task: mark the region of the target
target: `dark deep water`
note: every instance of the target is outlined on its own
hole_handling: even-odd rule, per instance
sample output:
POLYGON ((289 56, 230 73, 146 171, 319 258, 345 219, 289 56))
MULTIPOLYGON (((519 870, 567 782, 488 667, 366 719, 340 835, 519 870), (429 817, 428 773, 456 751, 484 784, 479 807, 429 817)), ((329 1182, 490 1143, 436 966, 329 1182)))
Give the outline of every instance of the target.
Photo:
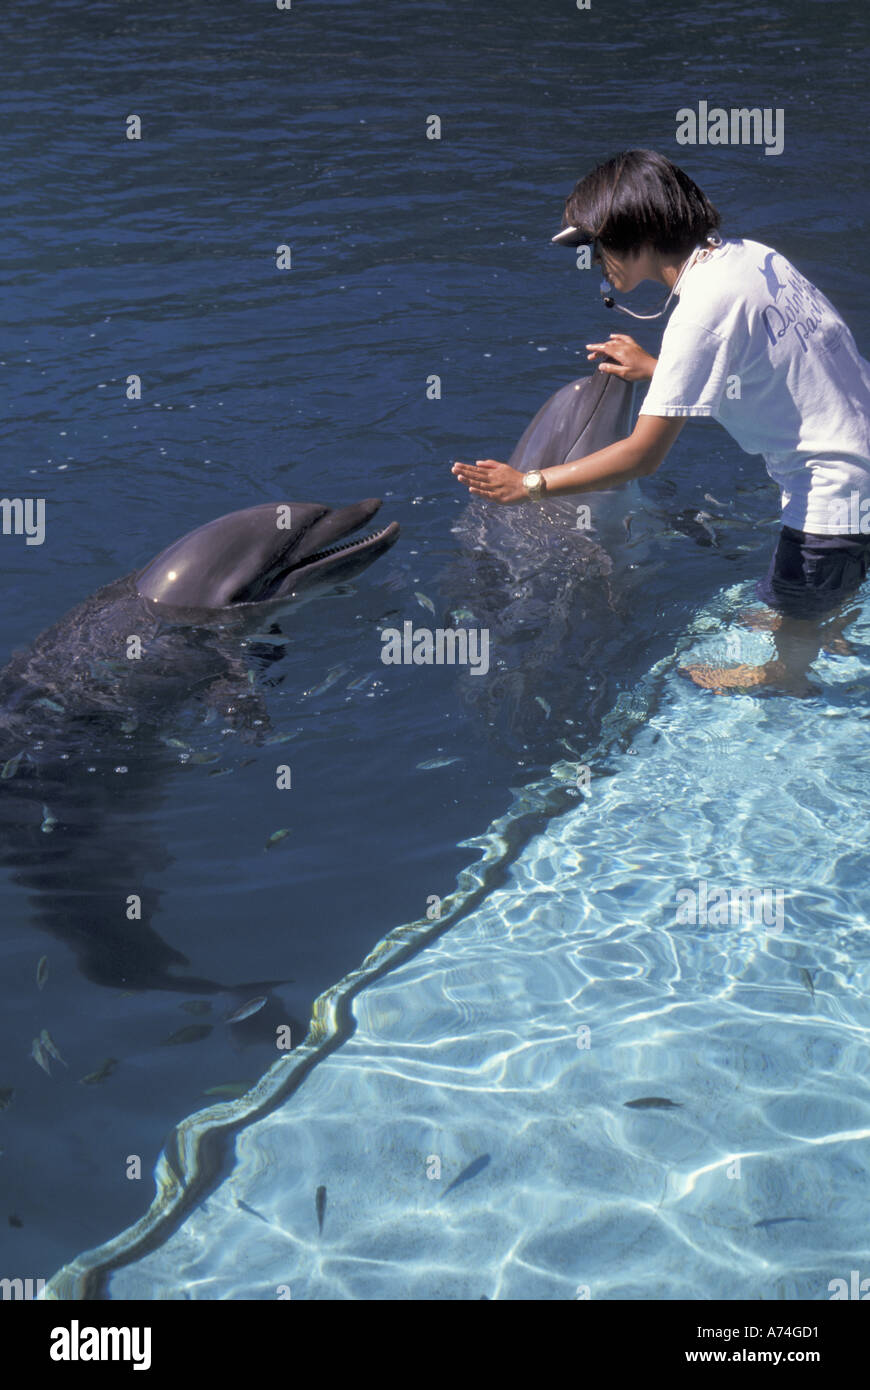
MULTIPOLYGON (((345 503, 376 494, 403 528, 399 545, 344 592, 299 609, 285 655, 257 676, 277 744, 257 744, 189 715, 173 716, 158 747, 120 729, 110 758, 75 747, 55 829, 3 815, 0 1093, 15 1091, 0 1120, 0 1274, 40 1277, 138 1217, 151 1199, 150 1170, 167 1130, 221 1083, 254 1080, 272 1061, 275 1022, 290 1021, 300 1041, 315 995, 354 966, 390 927, 423 914, 429 894, 447 894, 472 852, 456 847, 504 809, 509 789, 549 766, 566 736, 582 749, 618 691, 652 663, 705 597, 766 567, 779 500, 763 469, 714 425, 693 423, 657 476, 642 486, 655 547, 647 578, 616 616, 587 603, 570 652, 529 667, 520 705, 467 706, 454 671, 381 666, 378 624, 430 619, 419 593, 446 619, 460 541, 450 532, 466 502, 448 468, 453 457, 505 456, 543 398, 586 367, 584 343, 615 329, 588 279, 549 243, 572 183, 596 161, 632 144, 658 148, 686 167, 724 213, 725 230, 776 245, 843 310, 865 356, 870 349, 861 92, 866 74, 867 23, 853 3, 675 5, 459 4, 209 4, 57 3, 47 8, 7 0, 0 19, 4 139, 2 369, 3 496, 46 498, 45 544, 3 534, 2 661, 86 595, 209 518, 271 498, 345 503), (675 110, 699 102, 785 108, 785 150, 675 146, 675 110), (123 900, 138 892, 148 901, 147 939, 130 923, 129 951, 181 952, 184 972, 227 986, 216 994, 125 987, 123 900), (121 965, 100 981, 82 969, 81 930, 116 943, 121 965), (267 1009, 238 1027, 223 1020, 262 981, 276 981, 267 1009), (672 518, 700 508, 721 518, 716 545, 672 518), (46 1076, 30 1055, 43 1028, 63 1055, 46 1076), (292 764, 293 791, 275 789, 276 763, 292 764), (124 138, 129 113, 142 116, 142 141, 124 138), (275 269, 276 246, 292 246, 292 270, 275 269), (126 1179, 128 1155, 142 1156, 142 1182, 126 1179), (142 377, 142 401, 124 397, 129 374, 142 377), (430 113, 442 117, 441 141, 425 138, 430 113), (104 1080, 80 1085, 111 1057, 117 1064, 104 1080), (429 375, 441 376, 441 400, 426 399, 429 375), (47 956, 48 980, 37 988, 37 962, 47 956), (292 832, 266 851, 276 828, 292 832)), ((657 332, 618 323, 654 351, 657 332)))

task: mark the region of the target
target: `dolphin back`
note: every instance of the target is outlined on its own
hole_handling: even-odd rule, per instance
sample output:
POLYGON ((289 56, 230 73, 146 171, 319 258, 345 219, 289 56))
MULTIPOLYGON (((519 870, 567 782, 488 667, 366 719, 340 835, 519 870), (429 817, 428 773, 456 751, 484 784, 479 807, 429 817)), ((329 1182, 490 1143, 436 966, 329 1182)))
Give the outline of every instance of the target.
POLYGON ((555 466, 580 458, 625 437, 631 432, 635 387, 612 374, 595 371, 592 375, 576 379, 556 391, 537 412, 521 436, 508 461, 513 468, 523 472, 555 466))

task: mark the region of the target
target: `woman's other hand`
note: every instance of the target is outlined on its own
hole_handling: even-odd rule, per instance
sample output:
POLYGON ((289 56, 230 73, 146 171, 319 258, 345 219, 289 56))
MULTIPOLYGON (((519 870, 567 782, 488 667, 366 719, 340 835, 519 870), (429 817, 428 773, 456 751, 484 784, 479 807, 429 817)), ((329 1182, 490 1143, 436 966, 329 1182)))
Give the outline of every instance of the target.
POLYGON ((588 361, 605 356, 612 360, 600 364, 598 370, 618 376, 627 381, 650 380, 658 360, 642 349, 638 343, 627 334, 611 334, 606 343, 586 344, 588 361))

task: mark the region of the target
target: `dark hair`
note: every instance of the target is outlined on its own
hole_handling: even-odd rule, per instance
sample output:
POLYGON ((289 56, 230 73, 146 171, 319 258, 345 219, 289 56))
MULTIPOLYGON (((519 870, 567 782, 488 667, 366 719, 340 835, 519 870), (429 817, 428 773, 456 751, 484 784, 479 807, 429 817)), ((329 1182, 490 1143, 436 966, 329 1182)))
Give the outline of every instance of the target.
POLYGON ((600 165, 579 182, 566 201, 563 226, 576 226, 589 235, 600 239, 605 248, 617 252, 636 250, 646 244, 662 254, 681 254, 689 251, 720 225, 720 215, 691 178, 664 156, 652 150, 629 150, 600 165))

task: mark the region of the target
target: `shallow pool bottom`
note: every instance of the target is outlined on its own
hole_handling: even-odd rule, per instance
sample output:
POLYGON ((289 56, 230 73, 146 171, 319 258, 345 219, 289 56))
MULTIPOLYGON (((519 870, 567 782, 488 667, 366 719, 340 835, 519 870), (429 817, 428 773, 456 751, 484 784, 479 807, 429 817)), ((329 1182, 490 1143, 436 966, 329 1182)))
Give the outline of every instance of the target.
MULTIPOLYGON (((678 674, 677 665, 741 648, 743 660, 765 660, 764 638, 733 626, 734 595, 725 595, 642 691, 646 714, 600 768, 592 761, 589 790, 522 850, 506 883, 454 927, 355 999, 355 1034, 316 1066, 285 1105, 240 1133, 235 1170, 159 1249, 114 1272, 108 1294, 121 1299, 827 1299, 831 1281, 870 1272, 870 1244, 863 1221, 870 1157, 868 864, 870 603, 849 630, 850 656, 821 655, 812 673, 822 692, 811 700, 703 694, 678 674)), ((69 1272, 53 1283, 56 1296, 75 1296, 69 1272)), ((579 769, 561 763, 552 780, 571 783, 579 769)))

